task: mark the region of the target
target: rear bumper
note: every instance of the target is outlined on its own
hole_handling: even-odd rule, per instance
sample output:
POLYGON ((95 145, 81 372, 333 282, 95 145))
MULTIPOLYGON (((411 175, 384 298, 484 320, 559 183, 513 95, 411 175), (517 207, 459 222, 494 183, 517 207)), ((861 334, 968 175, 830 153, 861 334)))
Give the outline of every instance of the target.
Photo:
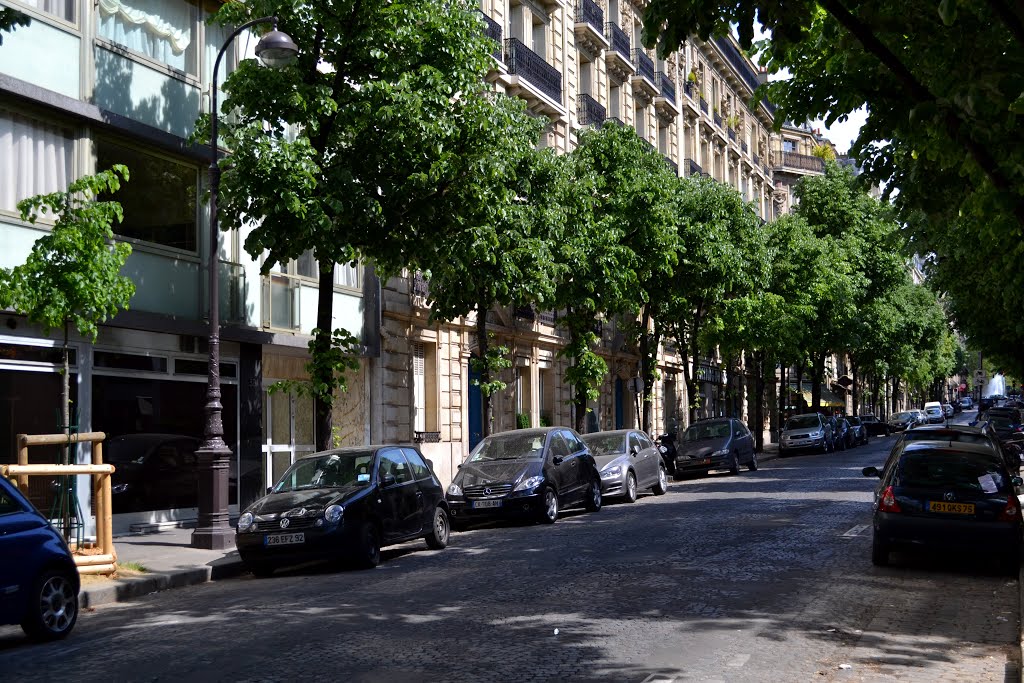
POLYGON ((942 518, 928 518, 889 513, 876 513, 874 519, 874 529, 877 538, 892 547, 924 547, 942 549, 979 551, 996 553, 1006 551, 1021 544, 1021 525, 1002 522, 983 522, 942 518))
POLYGON ((713 469, 723 469, 729 467, 729 460, 730 456, 710 456, 706 458, 681 458, 677 457, 675 461, 675 469, 677 473, 688 472, 701 472, 713 469))

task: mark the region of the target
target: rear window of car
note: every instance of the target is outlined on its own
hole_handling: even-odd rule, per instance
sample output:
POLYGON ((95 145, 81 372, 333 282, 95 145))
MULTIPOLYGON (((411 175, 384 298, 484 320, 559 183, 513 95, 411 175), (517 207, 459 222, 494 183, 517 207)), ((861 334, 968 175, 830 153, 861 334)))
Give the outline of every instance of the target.
POLYGON ((957 451, 923 449, 903 454, 896 472, 895 483, 900 486, 913 488, 970 490, 982 493, 1003 493, 1010 492, 1010 482, 1007 473, 991 456, 957 451))
POLYGON ((820 418, 816 415, 803 415, 790 418, 786 424, 786 429, 803 429, 816 428, 820 426, 820 418))

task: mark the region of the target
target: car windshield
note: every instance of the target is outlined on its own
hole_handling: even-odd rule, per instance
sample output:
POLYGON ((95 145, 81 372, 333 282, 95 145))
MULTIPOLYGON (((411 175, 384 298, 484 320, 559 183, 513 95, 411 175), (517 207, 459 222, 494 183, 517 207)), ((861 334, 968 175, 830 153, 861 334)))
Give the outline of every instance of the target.
POLYGON ((582 436, 582 439, 589 448, 594 456, 599 456, 608 455, 626 452, 625 439, 625 434, 590 434, 582 436))
POLYGON ((861 424, 861 419, 857 417, 852 417, 848 419, 849 424, 853 426, 860 426, 861 424))
POLYGON ((894 415, 892 419, 899 421, 908 419, 912 417, 912 414, 907 412, 901 412, 894 415))
POLYGON ((942 412, 942 409, 938 407, 930 407, 926 409, 926 412, 933 414, 938 414, 942 412))
POLYGON ((373 451, 357 451, 344 453, 333 453, 299 459, 289 467, 273 489, 274 493, 317 488, 337 488, 369 485, 372 471, 373 451))
POLYGON ((803 415, 790 418, 787 422, 785 429, 806 429, 819 427, 820 423, 819 417, 816 415, 803 415))
POLYGON ((903 454, 895 481, 900 486, 917 488, 970 490, 985 493, 1004 493, 1010 490, 1010 482, 997 461, 986 455, 964 452, 923 449, 903 454))
POLYGON ((690 426, 685 432, 683 438, 683 442, 692 442, 710 439, 726 438, 730 436, 731 432, 730 426, 728 422, 712 422, 710 423, 700 423, 690 426))
POLYGON ((504 460, 534 460, 543 458, 543 451, 546 433, 522 434, 512 433, 487 437, 479 443, 468 458, 468 462, 478 462, 504 460))
POLYGON ((991 426, 996 429, 1011 429, 1015 423, 1008 416, 1000 415, 990 416, 988 421, 991 426))

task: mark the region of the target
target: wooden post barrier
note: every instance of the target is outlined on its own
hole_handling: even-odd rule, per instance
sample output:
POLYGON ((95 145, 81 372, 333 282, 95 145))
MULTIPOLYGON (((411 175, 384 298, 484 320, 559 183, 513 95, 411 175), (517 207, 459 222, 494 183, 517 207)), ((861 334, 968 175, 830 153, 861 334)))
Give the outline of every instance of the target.
POLYGON ((91 475, 93 484, 92 489, 96 518, 96 528, 97 546, 102 550, 100 555, 73 555, 80 573, 113 573, 116 569, 116 553, 112 538, 112 500, 111 477, 116 467, 102 462, 102 442, 105 438, 105 432, 90 432, 81 434, 17 435, 18 451, 18 465, 0 465, 0 476, 15 478, 20 489, 27 495, 29 476, 52 476, 91 475), (29 446, 70 444, 90 441, 93 445, 91 465, 53 465, 28 463, 28 450, 29 446))

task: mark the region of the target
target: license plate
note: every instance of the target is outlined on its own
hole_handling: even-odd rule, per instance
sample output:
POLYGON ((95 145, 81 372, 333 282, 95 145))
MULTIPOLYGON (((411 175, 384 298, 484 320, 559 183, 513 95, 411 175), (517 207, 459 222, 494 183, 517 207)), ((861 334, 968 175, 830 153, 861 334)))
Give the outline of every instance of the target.
POLYGON ((502 500, 479 500, 473 502, 473 509, 492 508, 499 508, 502 504, 502 500))
POLYGON ((265 546, 271 546, 295 544, 299 544, 304 543, 304 533, 292 533, 290 534, 277 534, 265 536, 265 546))
POLYGON ((933 512, 960 514, 975 514, 975 505, 971 503, 959 503, 940 501, 929 501, 929 510, 933 512))

